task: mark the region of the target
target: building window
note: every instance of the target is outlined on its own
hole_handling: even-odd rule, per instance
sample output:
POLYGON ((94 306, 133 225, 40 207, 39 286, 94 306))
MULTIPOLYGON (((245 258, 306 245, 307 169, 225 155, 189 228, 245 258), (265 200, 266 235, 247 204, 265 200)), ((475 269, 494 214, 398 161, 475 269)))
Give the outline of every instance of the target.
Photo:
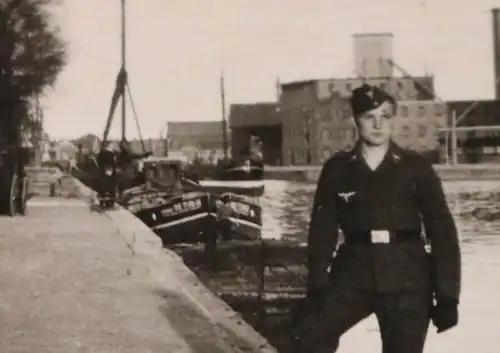
POLYGON ((438 130, 445 128, 445 122, 441 120, 439 120, 435 122, 434 127, 436 131, 440 131, 438 130))
POLYGON ((408 117, 408 107, 404 105, 400 105, 399 110, 399 115, 402 117, 408 117))
POLYGON ((330 132, 329 130, 322 130, 322 139, 323 141, 327 141, 330 140, 331 137, 330 132))
POLYGON ((345 119, 349 118, 351 114, 351 110, 349 109, 344 108, 340 108, 337 112, 339 119, 345 119))
POLYGON ((291 150, 288 150, 288 155, 289 163, 290 165, 294 165, 296 161, 295 156, 295 151, 293 149, 289 149, 291 150))
POLYGON ((442 104, 438 104, 436 105, 435 106, 435 114, 436 116, 440 116, 444 115, 445 111, 445 106, 442 104))
POLYGON ((426 115, 426 113, 425 106, 421 106, 423 105, 419 106, 418 107, 418 117, 425 117, 426 115))
POLYGON ((353 140, 356 140, 357 138, 357 129, 355 128, 351 128, 351 136, 353 140))
POLYGON ((297 150, 297 164, 298 164, 302 165, 307 164, 307 157, 308 153, 306 152, 309 150, 305 149, 299 149, 301 150, 297 150))
POLYGON ((401 126, 401 135, 404 137, 409 137, 410 133, 410 127, 408 125, 405 125, 401 126))
POLYGON ((425 138, 427 134, 428 131, 427 126, 423 125, 419 125, 418 134, 419 138, 425 138))

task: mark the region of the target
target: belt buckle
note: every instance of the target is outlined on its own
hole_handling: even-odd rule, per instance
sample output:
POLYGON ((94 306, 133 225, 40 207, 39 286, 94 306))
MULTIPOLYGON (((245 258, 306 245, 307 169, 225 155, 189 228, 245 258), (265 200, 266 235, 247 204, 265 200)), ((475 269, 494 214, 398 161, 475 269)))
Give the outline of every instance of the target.
POLYGON ((374 244, 389 244, 390 242, 390 232, 387 230, 373 230, 369 233, 371 233, 371 242, 374 244))

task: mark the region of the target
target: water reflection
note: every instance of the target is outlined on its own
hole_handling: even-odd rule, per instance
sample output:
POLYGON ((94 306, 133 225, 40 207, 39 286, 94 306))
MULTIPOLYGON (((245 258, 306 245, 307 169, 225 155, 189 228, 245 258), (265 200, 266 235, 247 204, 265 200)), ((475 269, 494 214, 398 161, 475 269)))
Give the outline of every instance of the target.
MULTIPOLYGON (((465 261, 477 263, 486 262, 490 264, 495 263, 500 263, 496 258, 500 251, 500 221, 487 222, 478 220, 464 214, 479 206, 488 207, 494 199, 500 199, 500 182, 490 181, 457 181, 455 182, 445 182, 444 187, 451 210, 455 217, 463 246, 462 250, 465 257, 474 253, 474 258, 469 258, 465 261)), ((305 241, 307 225, 309 220, 311 207, 315 189, 315 185, 308 183, 277 181, 266 181, 266 193, 262 201, 264 209, 264 237, 269 238, 276 238, 280 237, 305 241)))

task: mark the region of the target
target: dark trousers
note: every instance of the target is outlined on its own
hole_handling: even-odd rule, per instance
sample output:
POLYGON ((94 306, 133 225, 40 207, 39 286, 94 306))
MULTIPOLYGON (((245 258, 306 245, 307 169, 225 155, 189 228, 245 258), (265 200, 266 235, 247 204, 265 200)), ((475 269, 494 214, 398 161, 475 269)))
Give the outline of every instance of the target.
POLYGON ((318 313, 309 313, 294 330, 294 352, 307 353, 332 353, 336 351, 340 339, 343 334, 359 322, 374 313, 378 319, 383 347, 383 353, 422 353, 430 321, 430 312, 432 301, 430 292, 426 290, 403 291, 398 293, 382 294, 359 290, 344 286, 337 285, 333 287, 328 297, 325 307, 318 313))
POLYGON ((227 241, 231 240, 232 236, 233 222, 229 219, 222 219, 218 221, 219 227, 219 231, 221 235, 221 237, 223 241, 227 241))
POLYGON ((117 185, 117 180, 116 176, 110 176, 106 175, 103 173, 101 173, 99 181, 99 195, 102 197, 109 195, 111 195, 114 199, 117 185))
POLYGON ((217 229, 218 231, 218 225, 217 220, 213 217, 209 217, 206 224, 203 232, 202 233, 202 237, 201 241, 203 242, 204 246, 204 250, 205 258, 206 262, 212 265, 215 265, 216 258, 217 242, 218 234, 217 229))

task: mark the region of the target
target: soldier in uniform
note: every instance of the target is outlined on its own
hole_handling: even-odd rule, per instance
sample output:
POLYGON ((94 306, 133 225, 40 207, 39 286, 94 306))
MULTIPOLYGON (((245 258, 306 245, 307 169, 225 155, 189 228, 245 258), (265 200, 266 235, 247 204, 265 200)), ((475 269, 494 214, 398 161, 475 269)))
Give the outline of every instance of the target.
POLYGON ((293 346, 296 352, 305 353, 334 352, 338 346, 340 337, 357 323, 374 313, 379 323, 384 353, 422 353, 429 325, 432 320, 438 331, 443 332, 458 324, 458 309, 461 279, 461 259, 456 226, 447 205, 440 180, 429 162, 419 154, 402 148, 391 140, 393 117, 396 111, 396 101, 383 90, 365 84, 353 92, 351 104, 360 139, 353 150, 336 154, 324 164, 317 186, 308 236, 308 310, 293 330, 293 346), (342 232, 344 240, 333 257, 339 237, 339 228, 342 232), (431 253, 425 252, 425 239, 431 244, 431 253))

